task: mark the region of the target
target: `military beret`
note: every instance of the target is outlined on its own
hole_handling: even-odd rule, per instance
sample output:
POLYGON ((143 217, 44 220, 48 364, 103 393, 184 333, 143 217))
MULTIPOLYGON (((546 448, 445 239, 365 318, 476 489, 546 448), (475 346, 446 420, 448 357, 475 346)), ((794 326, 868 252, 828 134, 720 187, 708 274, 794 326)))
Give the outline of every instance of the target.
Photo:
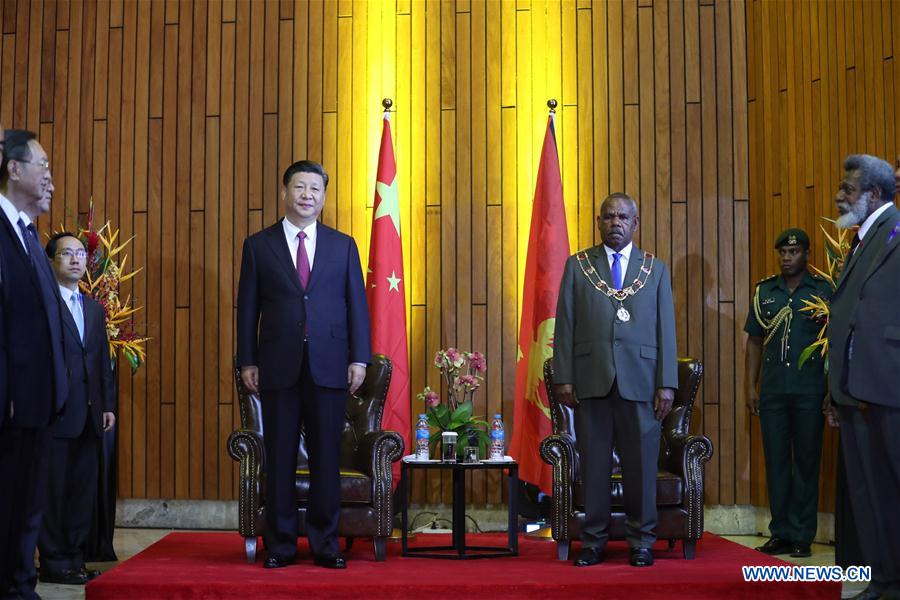
POLYGON ((799 245, 805 248, 809 248, 809 239, 808 235, 804 230, 797 228, 789 228, 780 233, 776 239, 774 246, 777 249, 785 245, 799 245))

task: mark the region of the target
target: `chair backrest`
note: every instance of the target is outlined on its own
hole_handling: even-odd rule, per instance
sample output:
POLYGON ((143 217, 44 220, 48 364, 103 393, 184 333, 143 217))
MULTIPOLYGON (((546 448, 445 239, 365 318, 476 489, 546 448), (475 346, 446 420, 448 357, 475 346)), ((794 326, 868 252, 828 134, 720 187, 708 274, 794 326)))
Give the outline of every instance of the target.
MULTIPOLYGON (((692 358, 679 358, 678 363, 678 379, 679 387, 675 394, 672 409, 662 423, 662 431, 686 436, 689 432, 693 406, 701 380, 703 371, 702 362, 692 358)), ((553 367, 551 358, 544 362, 544 380, 550 404, 553 434, 567 434, 577 441, 574 422, 574 410, 558 402, 553 395, 553 367)), ((660 447, 660 461, 664 460, 670 450, 665 445, 666 435, 663 434, 660 447)), ((613 459, 614 470, 620 466, 618 454, 614 448, 613 459)))
MULTIPOLYGON (((345 426, 342 434, 341 451, 341 466, 352 466, 353 456, 359 439, 370 431, 380 431, 384 405, 392 374, 392 364, 390 358, 377 353, 368 367, 364 381, 355 395, 348 394, 345 411, 345 426)), ((240 375, 240 369, 235 366, 235 379, 240 409, 241 427, 257 432, 260 436, 264 436, 262 420, 262 405, 259 393, 250 393, 243 384, 240 375)), ((305 433, 301 433, 297 461, 299 470, 308 468, 308 457, 305 441, 305 433)))

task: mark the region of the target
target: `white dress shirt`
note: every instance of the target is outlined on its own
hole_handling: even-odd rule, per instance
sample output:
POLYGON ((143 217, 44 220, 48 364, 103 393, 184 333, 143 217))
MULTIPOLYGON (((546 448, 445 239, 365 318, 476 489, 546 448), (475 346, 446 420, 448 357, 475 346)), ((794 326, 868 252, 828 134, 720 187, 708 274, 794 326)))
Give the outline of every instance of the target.
POLYGON ((297 266, 297 255, 299 247, 299 240, 298 235, 301 231, 305 232, 307 237, 304 241, 306 251, 311 272, 313 268, 316 248, 317 224, 317 220, 303 228, 298 227, 292 223, 285 217, 282 221, 286 239, 294 265, 297 266))
POLYGON ((861 242, 867 233, 869 231, 881 214, 891 206, 893 206, 893 202, 888 202, 875 211, 867 218, 865 220, 860 227, 857 234, 861 242))
POLYGON ((7 218, 26 252, 28 254, 28 249, 21 229, 18 224, 20 218, 24 221, 26 226, 31 223, 30 218, 23 213, 20 213, 10 201, 2 194, 0 194, 0 208, 7 218))
MULTIPOLYGON (((622 286, 627 288, 625 280, 628 264, 633 246, 633 242, 629 242, 619 253, 621 255, 619 260, 622 271, 622 286)), ((611 274, 612 272, 612 267, 614 260, 614 254, 617 252, 604 244, 604 248, 606 252, 611 274)), ((614 282, 610 281, 611 286, 614 282)))
POLYGON ((82 343, 84 340, 84 317, 83 306, 78 302, 73 302, 73 297, 76 292, 62 285, 59 285, 60 296, 63 302, 69 310, 77 326, 79 326, 79 332, 82 343))

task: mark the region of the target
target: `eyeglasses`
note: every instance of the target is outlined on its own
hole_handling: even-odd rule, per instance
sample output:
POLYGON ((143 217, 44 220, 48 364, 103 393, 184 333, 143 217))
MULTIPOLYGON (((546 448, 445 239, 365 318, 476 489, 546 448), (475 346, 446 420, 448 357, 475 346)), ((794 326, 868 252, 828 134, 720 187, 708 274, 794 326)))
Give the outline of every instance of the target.
POLYGON ((57 253, 57 257, 61 257, 70 260, 73 258, 80 260, 84 260, 87 256, 86 250, 82 249, 73 250, 68 248, 61 250, 57 253))
POLYGON ((49 160, 47 159, 43 159, 36 161, 31 161, 16 159, 10 159, 23 163, 31 164, 35 165, 44 170, 48 170, 50 165, 49 160))

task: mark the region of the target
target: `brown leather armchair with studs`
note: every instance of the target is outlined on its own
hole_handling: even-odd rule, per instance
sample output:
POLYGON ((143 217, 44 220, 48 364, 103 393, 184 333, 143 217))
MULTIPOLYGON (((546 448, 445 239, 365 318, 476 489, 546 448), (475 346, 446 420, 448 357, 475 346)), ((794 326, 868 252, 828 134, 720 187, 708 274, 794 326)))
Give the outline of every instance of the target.
MULTIPOLYGON (((348 549, 356 537, 373 538, 376 561, 385 560, 386 540, 392 530, 393 518, 392 495, 392 463, 400 459, 404 449, 403 439, 397 432, 382 430, 381 424, 384 405, 391 378, 392 366, 390 359, 382 355, 374 355, 363 383, 355 395, 348 394, 341 450, 341 507, 337 535, 347 538, 348 549)), ((255 562, 258 538, 265 529, 265 452, 259 394, 250 394, 244 386, 236 367, 235 376, 240 406, 241 428, 234 431, 228 439, 227 448, 230 456, 239 463, 239 533, 244 537, 247 561, 255 562)), ((306 535, 305 519, 309 485, 309 475, 305 435, 301 435, 298 451, 296 484, 298 522, 300 535, 306 535)))
MULTIPOLYGON (((712 457, 713 445, 706 436, 689 434, 693 405, 703 373, 702 363, 694 359, 681 358, 678 365, 679 388, 675 395, 672 410, 663 421, 658 465, 657 486, 658 517, 656 531, 657 539, 668 539, 670 550, 678 539, 683 541, 683 558, 694 559, 696 541, 702 536, 704 499, 703 465, 712 457)), ((558 559, 568 559, 571 541, 579 539, 584 517, 584 506, 573 410, 556 401, 553 394, 553 377, 552 358, 544 363, 545 384, 550 402, 553 433, 541 442, 540 451, 543 460, 553 467, 553 478, 551 526, 553 539, 557 541, 558 559)), ((614 448, 613 463, 610 539, 624 539, 625 519, 619 458, 614 448)))

